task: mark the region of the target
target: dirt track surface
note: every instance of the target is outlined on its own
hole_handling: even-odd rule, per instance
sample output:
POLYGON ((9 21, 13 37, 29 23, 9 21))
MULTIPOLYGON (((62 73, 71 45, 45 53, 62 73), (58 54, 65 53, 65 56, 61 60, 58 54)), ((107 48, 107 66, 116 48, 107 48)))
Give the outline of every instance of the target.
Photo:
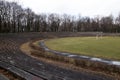
MULTIPOLYGON (((17 75, 22 77, 23 78, 27 80, 116 80, 106 76, 94 75, 89 73, 83 72, 79 72, 66 69, 60 68, 50 64, 45 63, 41 61, 35 59, 25 54, 19 49, 20 45, 28 41, 30 41, 34 39, 43 39, 51 37, 55 37, 57 36, 53 34, 55 33, 50 34, 50 33, 24 33, 20 34, 0 34, 0 67, 4 68, 12 72, 17 75)), ((57 34, 61 36, 63 35, 57 34)), ((66 34, 65 35, 66 37, 66 34)))

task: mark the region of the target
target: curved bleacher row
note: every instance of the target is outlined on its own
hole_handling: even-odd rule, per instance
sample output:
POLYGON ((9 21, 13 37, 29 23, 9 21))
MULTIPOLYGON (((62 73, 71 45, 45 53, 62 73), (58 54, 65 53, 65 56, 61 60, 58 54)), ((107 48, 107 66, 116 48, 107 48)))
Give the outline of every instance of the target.
POLYGON ((78 72, 70 70, 68 70, 49 64, 43 62, 35 59, 25 54, 19 49, 20 45, 26 42, 31 41, 36 39, 40 39, 51 38, 58 37, 75 36, 83 36, 97 35, 94 33, 66 33, 62 33, 58 32, 60 33, 26 33, 4 34, 0 34, 0 67, 3 68, 8 71, 12 72, 13 74, 18 76, 22 78, 22 79, 29 80, 113 80, 112 78, 98 75, 95 75, 90 73, 82 72, 78 72))
MULTIPOLYGON (((1 40, 0 45, 0 67, 7 71, 12 72, 12 74, 15 74, 11 77, 16 76, 21 77, 17 79, 20 80, 32 80, 32 78, 35 78, 37 80, 43 80, 43 79, 38 77, 38 76, 33 75, 26 71, 22 69, 17 67, 18 66, 17 64, 21 63, 20 65, 24 65, 27 63, 22 64, 22 62, 25 62, 23 61, 25 60, 22 61, 23 58, 24 60, 24 58, 25 57, 20 54, 22 53, 19 48, 19 47, 23 42, 27 41, 27 39, 23 39, 18 36, 13 34, 14 35, 4 35, 4 34, 0 36, 0 42, 1 40)), ((13 80, 12 78, 11 80, 13 80)))

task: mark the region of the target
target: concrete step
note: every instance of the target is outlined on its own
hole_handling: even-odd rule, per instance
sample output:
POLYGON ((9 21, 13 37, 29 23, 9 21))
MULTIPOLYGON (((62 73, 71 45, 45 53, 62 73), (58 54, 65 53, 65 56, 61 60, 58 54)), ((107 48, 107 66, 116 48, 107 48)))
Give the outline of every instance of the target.
POLYGON ((0 75, 0 80, 9 80, 7 77, 1 74, 0 75))
POLYGON ((23 70, 13 66, 7 63, 0 61, 0 67, 1 67, 7 70, 20 77, 24 79, 22 80, 26 79, 24 80, 45 80, 41 78, 31 74, 23 70))

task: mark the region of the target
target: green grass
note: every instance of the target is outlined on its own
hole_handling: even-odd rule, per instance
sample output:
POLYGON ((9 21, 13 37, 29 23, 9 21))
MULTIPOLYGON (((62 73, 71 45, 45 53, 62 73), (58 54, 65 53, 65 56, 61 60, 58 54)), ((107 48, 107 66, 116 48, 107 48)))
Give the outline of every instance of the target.
POLYGON ((65 38, 51 39, 45 42, 45 44, 46 44, 48 48, 59 51, 68 52, 69 52, 82 55, 87 55, 96 57, 100 57, 104 58, 113 59, 120 60, 120 37, 103 37, 102 39, 98 38, 100 39, 96 39, 96 37, 68 37, 70 38, 65 38))

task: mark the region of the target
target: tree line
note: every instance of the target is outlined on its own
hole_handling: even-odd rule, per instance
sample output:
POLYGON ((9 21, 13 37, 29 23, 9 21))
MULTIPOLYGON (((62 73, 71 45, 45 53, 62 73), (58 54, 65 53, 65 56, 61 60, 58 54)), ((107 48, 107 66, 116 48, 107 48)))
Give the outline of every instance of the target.
POLYGON ((0 33, 8 33, 25 32, 99 32, 97 31, 102 32, 119 33, 120 31, 120 14, 115 18, 111 15, 104 17, 100 17, 98 16, 93 18, 87 17, 77 16, 77 17, 65 14, 61 15, 57 14, 35 14, 32 10, 28 8, 26 9, 22 8, 22 6, 17 4, 16 2, 10 2, 0 0, 0 33))

